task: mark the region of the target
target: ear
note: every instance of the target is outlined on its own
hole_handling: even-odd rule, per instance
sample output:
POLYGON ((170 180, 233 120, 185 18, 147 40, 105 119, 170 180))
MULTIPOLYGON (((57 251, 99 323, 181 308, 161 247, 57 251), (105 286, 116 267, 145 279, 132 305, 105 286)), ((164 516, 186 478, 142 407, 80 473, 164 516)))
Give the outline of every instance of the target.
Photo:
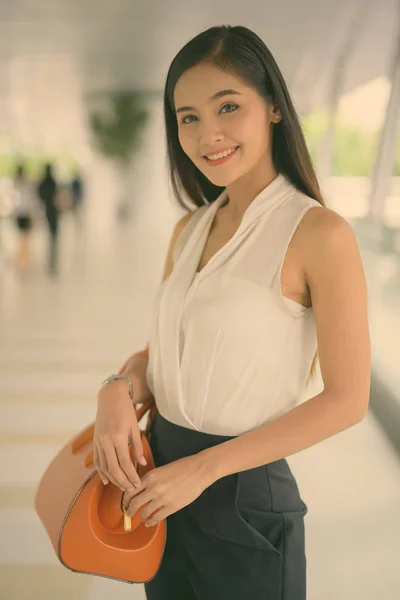
POLYGON ((277 105, 276 104, 272 104, 270 107, 270 121, 276 124, 280 122, 282 118, 281 115, 280 111, 277 105))

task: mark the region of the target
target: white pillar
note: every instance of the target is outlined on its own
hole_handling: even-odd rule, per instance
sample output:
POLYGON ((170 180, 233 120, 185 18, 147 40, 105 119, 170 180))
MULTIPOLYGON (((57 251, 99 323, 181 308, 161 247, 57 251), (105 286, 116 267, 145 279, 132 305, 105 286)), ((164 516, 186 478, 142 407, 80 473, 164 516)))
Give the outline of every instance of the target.
POLYGON ((331 175, 333 162, 335 134, 338 108, 346 67, 349 59, 362 33, 366 19, 370 14, 371 0, 362 0, 357 4, 345 4, 344 8, 346 12, 351 14, 345 14, 345 19, 348 24, 347 28, 346 37, 339 51, 333 70, 332 78, 330 83, 328 113, 328 123, 326 132, 320 144, 317 161, 319 178, 323 181, 331 175))
POLYGON ((369 215, 375 221, 382 221, 386 199, 389 191, 390 179, 392 175, 395 158, 397 134, 400 120, 400 9, 399 11, 399 26, 398 37, 392 61, 391 72, 391 78, 392 86, 386 112, 385 121, 380 140, 379 148, 378 152, 371 184, 371 191, 369 209, 369 215))

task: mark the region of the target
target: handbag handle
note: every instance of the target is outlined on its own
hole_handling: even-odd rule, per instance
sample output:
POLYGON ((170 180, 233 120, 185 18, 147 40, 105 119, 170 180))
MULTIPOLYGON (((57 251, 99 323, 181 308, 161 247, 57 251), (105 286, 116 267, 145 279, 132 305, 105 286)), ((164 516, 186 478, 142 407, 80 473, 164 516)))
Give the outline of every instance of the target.
MULTIPOLYGON (((157 414, 157 410, 154 398, 152 395, 148 400, 147 399, 139 409, 135 408, 137 421, 139 422, 146 412, 150 409, 149 418, 145 431, 146 435, 150 430, 151 426, 154 421, 157 414)), ((129 361, 136 356, 149 356, 149 347, 144 350, 138 351, 129 357, 120 369, 118 373, 122 374, 126 367, 129 361)))

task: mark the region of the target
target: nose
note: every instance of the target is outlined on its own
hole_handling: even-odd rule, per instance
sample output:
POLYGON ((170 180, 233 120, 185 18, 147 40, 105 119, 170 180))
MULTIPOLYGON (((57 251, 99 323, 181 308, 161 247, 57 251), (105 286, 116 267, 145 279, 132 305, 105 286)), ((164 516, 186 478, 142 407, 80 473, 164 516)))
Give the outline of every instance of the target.
POLYGON ((206 153, 208 148, 212 150, 215 145, 220 142, 224 139, 224 135, 217 120, 212 118, 207 119, 203 118, 200 128, 200 144, 206 153))

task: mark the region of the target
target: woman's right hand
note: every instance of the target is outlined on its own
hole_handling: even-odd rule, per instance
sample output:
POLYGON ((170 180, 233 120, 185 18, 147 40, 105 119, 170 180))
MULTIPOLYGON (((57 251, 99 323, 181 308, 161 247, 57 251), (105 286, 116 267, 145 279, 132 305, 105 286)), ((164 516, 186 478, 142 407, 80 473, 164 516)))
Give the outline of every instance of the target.
POLYGON ((140 486, 140 479, 134 467, 129 450, 129 444, 132 445, 134 459, 141 464, 146 464, 143 454, 143 449, 140 430, 136 417, 135 409, 130 398, 127 383, 121 380, 116 380, 102 387, 98 395, 98 405, 94 432, 93 447, 94 464, 104 484, 110 481, 122 490, 131 490, 140 486))

